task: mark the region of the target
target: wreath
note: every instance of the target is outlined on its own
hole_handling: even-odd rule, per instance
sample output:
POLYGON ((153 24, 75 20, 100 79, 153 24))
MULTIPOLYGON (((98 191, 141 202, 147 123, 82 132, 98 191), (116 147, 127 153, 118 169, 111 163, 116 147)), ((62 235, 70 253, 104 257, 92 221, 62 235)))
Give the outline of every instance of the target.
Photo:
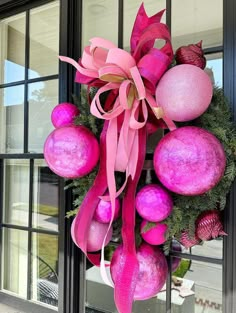
MULTIPOLYGON (((130 41, 131 53, 118 48, 111 42, 102 38, 92 38, 89 46, 85 47, 82 57, 78 63, 67 57, 59 58, 77 68, 75 81, 87 86, 87 91, 83 89, 79 100, 74 97, 75 104, 63 103, 56 106, 52 112, 51 119, 55 129, 47 138, 44 148, 45 159, 51 169, 57 174, 70 180, 67 187, 73 187, 75 198, 74 205, 76 209, 68 212, 68 216, 76 215, 72 224, 71 232, 74 242, 94 265, 100 266, 104 281, 113 287, 116 306, 120 313, 132 312, 132 300, 141 300, 153 297, 162 289, 167 277, 168 268, 164 251, 170 247, 181 250, 181 245, 187 248, 226 234, 223 229, 222 212, 226 204, 226 198, 236 174, 236 129, 233 123, 229 105, 222 89, 215 87, 205 68, 206 60, 200 43, 181 47, 173 54, 169 31, 166 25, 161 23, 162 11, 151 17, 147 16, 142 4, 137 14, 130 41), (146 148, 151 138, 155 138, 162 129, 162 137, 154 148, 151 161, 146 161, 146 148), (118 243, 110 262, 105 261, 104 252, 112 239, 118 243), (160 49, 154 47, 154 43, 159 38, 166 42, 160 49), (105 266, 110 266, 112 281, 106 275, 105 266)), ((174 262, 172 270, 176 270, 179 263, 174 262)))

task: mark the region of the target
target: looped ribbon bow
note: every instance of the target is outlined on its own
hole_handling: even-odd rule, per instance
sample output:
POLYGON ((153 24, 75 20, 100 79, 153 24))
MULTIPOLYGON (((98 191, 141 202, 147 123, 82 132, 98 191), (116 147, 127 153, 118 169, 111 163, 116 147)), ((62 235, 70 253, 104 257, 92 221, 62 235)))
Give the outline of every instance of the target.
MULTIPOLYGON (((171 64, 173 55, 169 31, 165 24, 160 23, 164 10, 151 17, 148 17, 142 4, 138 12, 134 25, 130 41, 131 47, 131 53, 118 48, 110 41, 98 37, 90 39, 91 45, 85 47, 82 57, 78 63, 67 57, 60 57, 60 59, 73 65, 77 69, 75 81, 83 84, 87 84, 89 88, 94 86, 99 88, 91 103, 90 112, 96 117, 105 120, 104 128, 100 139, 101 152, 100 157, 100 168, 94 184, 87 194, 73 223, 71 232, 73 240, 90 259, 94 264, 99 265, 101 257, 87 254, 87 240, 88 230, 95 210, 99 200, 108 188, 109 196, 112 206, 112 219, 109 226, 112 224, 115 210, 115 198, 127 187, 126 194, 123 201, 122 214, 123 224, 122 228, 123 250, 119 279, 115 284, 115 299, 118 311, 122 313, 131 312, 134 292, 138 274, 138 264, 135 249, 134 231, 135 221, 135 192, 145 157, 146 139, 146 125, 148 121, 150 109, 158 119, 162 118, 169 129, 175 129, 175 125, 165 114, 162 108, 158 106, 154 96, 157 83, 171 64), (120 190, 116 191, 115 171, 126 172, 126 179, 120 190), (165 42, 164 46, 160 49, 153 47, 157 39, 165 42), (100 96, 105 93, 109 93, 103 107, 101 103, 100 96)), ((104 256, 102 252, 101 261, 101 272, 106 282, 110 284, 105 275, 104 256)), ((103 247, 104 248, 106 238, 104 238, 103 247)))

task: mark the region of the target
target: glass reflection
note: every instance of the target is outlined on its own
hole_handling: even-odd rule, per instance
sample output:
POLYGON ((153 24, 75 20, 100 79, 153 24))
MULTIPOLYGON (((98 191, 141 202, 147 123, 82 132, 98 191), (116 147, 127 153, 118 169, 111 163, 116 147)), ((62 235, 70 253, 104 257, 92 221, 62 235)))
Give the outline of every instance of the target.
POLYGON ((206 67, 208 72, 214 83, 217 87, 223 87, 223 62, 222 53, 218 53, 216 54, 212 54, 206 55, 207 61, 206 67))

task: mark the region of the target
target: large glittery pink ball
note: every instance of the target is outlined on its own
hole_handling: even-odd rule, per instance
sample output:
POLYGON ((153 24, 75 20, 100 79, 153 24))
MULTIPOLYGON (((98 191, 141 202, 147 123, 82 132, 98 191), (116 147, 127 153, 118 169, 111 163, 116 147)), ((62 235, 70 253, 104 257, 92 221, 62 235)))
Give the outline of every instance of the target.
MULTIPOLYGON (((143 300, 148 299, 154 296, 161 290, 165 283, 167 276, 168 271, 167 262, 165 257, 162 251, 157 247, 153 246, 143 243, 137 250, 137 257, 139 264, 139 272, 134 294, 134 300, 143 300)), ((122 246, 119 246, 114 253, 112 257, 110 271, 111 269, 111 276, 115 284, 117 278, 119 274, 119 266, 121 261, 122 251, 122 246)))
POLYGON ((60 176, 67 178, 76 178, 81 177, 88 174, 96 165, 98 161, 99 157, 99 145, 96 138, 90 130, 83 126, 69 126, 67 127, 62 127, 54 130, 47 138, 44 147, 44 156, 47 163, 50 169, 55 173, 60 176))
MULTIPOLYGON (((111 219, 112 213, 112 208, 111 203, 110 201, 100 200, 96 208, 93 218, 97 221, 101 223, 109 223, 111 219)), ((114 219, 115 221, 118 217, 120 212, 120 203, 119 199, 116 199, 115 202, 115 206, 114 219)))
POLYGON ((62 104, 58 104, 53 110, 51 114, 51 119, 52 123, 54 126, 56 128, 73 125, 74 119, 74 118, 80 114, 80 112, 78 108, 74 105, 70 103, 60 103, 62 104))
POLYGON ((148 221, 155 222, 161 221, 167 218, 171 214, 173 207, 173 202, 171 197, 167 190, 160 186, 155 184, 149 184, 144 187, 137 193, 136 198, 136 208, 140 216, 144 219, 148 221))
MULTIPOLYGON (((88 235, 87 246, 87 251, 90 252, 97 251, 101 249, 102 247, 103 241, 108 230, 109 224, 106 224, 100 223, 94 220, 92 220, 89 231, 88 235)), ((109 230, 106 240, 105 245, 107 245, 111 239, 112 235, 112 226, 109 230)))
POLYGON ((186 126, 173 131, 164 136, 156 147, 154 155, 154 168, 157 176, 163 185, 168 189, 178 194, 187 195, 199 195, 208 191, 216 185, 220 180, 224 173, 226 162, 226 157, 222 145, 216 137, 207 131, 201 128, 192 126, 186 126))
POLYGON ((208 75, 203 70, 196 66, 187 64, 179 65, 172 68, 165 73, 157 85, 156 94, 156 101, 164 110, 166 116, 172 120, 177 121, 187 121, 195 119, 204 113, 210 104, 213 92, 213 89, 211 81, 208 75))
POLYGON ((148 243, 152 245, 159 245, 163 244, 166 240, 166 236, 168 228, 169 227, 165 224, 160 223, 156 223, 149 229, 145 231, 146 226, 147 228, 148 222, 144 220, 143 220, 141 224, 140 229, 141 237, 148 243))

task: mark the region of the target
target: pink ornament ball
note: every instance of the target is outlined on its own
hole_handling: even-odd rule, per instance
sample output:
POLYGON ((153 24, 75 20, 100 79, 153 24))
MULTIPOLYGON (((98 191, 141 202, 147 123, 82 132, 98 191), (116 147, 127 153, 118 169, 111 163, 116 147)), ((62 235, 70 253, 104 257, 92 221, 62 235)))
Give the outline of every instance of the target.
POLYGON ((144 187, 137 193, 136 198, 136 208, 140 216, 144 219, 148 221, 154 222, 158 222, 163 220, 167 218, 171 214, 173 207, 173 201, 169 192, 162 187, 158 185, 154 184, 149 184, 144 187))
MULTIPOLYGON (((109 223, 111 219, 112 213, 112 208, 111 203, 110 201, 100 200, 94 214, 94 220, 95 220, 101 223, 109 223)), ((119 217, 120 211, 120 202, 118 198, 117 197, 115 201, 115 205, 114 220, 115 220, 119 217)))
MULTIPOLYGON (((106 224, 100 223, 94 220, 92 220, 89 231, 88 235, 87 246, 87 250, 88 252, 92 252, 96 251, 101 250, 104 238, 108 230, 109 224, 106 224)), ((105 245, 107 245, 111 239, 112 235, 112 226, 109 230, 106 240, 105 245)))
POLYGON ((151 245, 160 245, 166 242, 166 235, 168 228, 169 227, 165 224, 156 223, 156 225, 149 229, 150 230, 144 231, 144 230, 148 223, 147 221, 143 220, 141 224, 140 230, 142 238, 148 243, 151 245))
POLYGON ((44 156, 47 163, 50 169, 55 173, 60 176, 67 178, 78 178, 88 174, 96 165, 98 161, 99 157, 99 145, 96 138, 90 130, 83 126, 68 126, 55 129, 52 133, 48 136, 44 145, 44 156))
POLYGON ((51 114, 51 119, 52 123, 55 128, 63 127, 73 125, 74 119, 74 118, 80 114, 80 112, 78 108, 74 105, 70 103, 60 103, 62 104, 58 104, 53 110, 51 114))
MULTIPOLYGON (((167 278, 168 270, 167 262, 165 257, 162 251, 157 247, 151 246, 145 243, 143 243, 137 250, 137 257, 139 264, 139 272, 134 294, 134 300, 143 300, 148 299, 154 296, 161 290, 165 283, 167 278)), ((119 246, 114 253, 111 262, 111 266, 110 268, 113 281, 115 283, 117 278, 119 274, 119 268, 121 260, 122 254, 122 246, 119 246)))
POLYGON ((203 70, 196 66, 188 64, 183 64, 181 65, 175 66, 166 72, 158 83, 156 91, 156 101, 163 109, 167 117, 175 121, 190 121, 202 115, 207 109, 211 101, 213 90, 212 82, 207 74, 203 70))
POLYGON ((223 176, 226 164, 226 157, 222 146, 218 139, 211 133, 201 128, 192 126, 185 126, 170 132, 162 138, 155 149, 154 158, 154 168, 157 176, 163 185, 168 189, 178 194, 185 195, 200 195, 212 189, 220 180, 223 176))

